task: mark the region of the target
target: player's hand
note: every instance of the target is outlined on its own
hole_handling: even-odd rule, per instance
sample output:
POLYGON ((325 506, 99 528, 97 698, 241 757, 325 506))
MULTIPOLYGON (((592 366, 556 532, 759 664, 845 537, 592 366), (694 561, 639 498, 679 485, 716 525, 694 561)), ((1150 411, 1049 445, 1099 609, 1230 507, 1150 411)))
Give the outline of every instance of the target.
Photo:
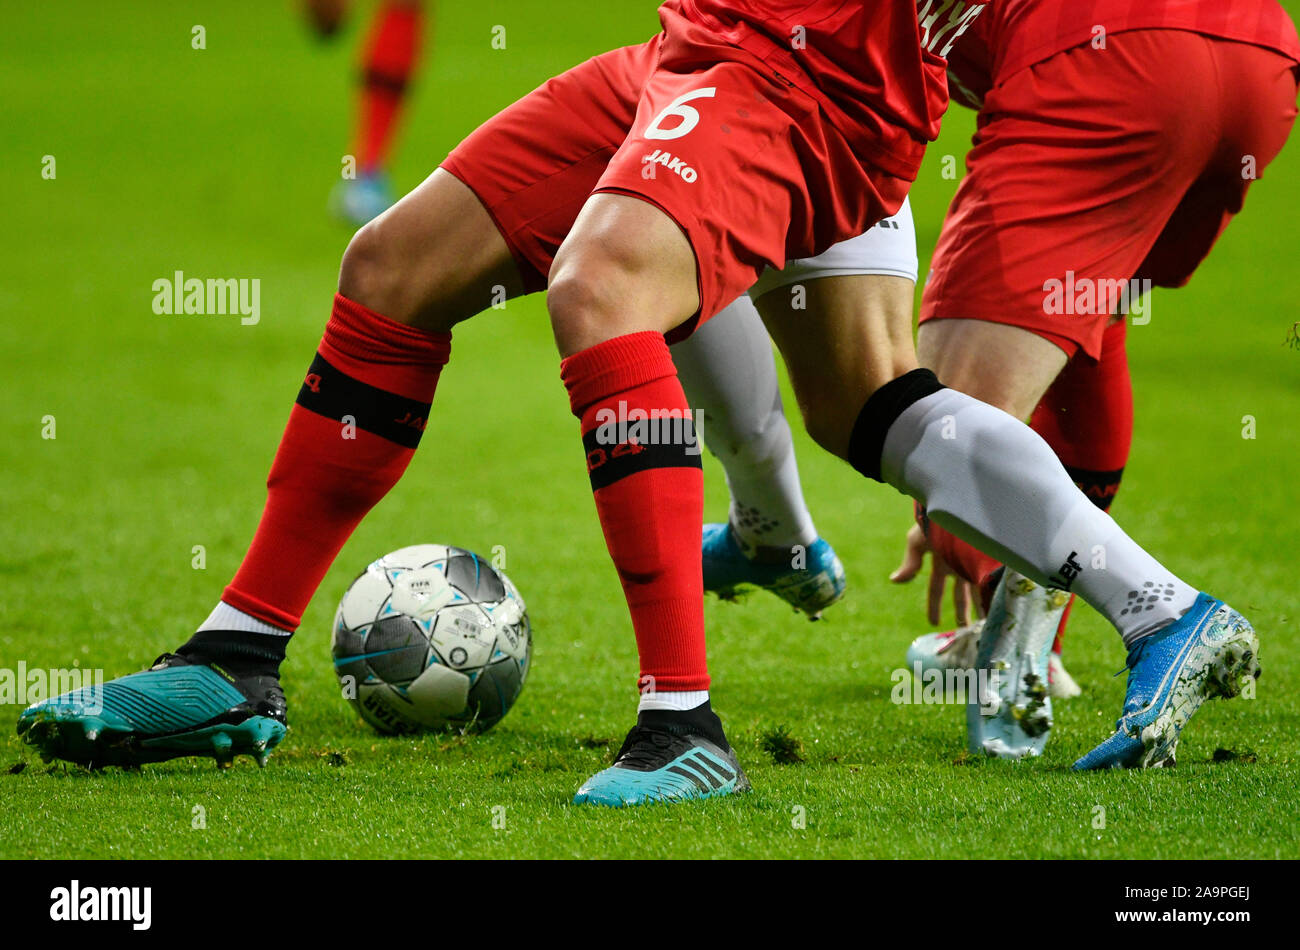
POLYGON ((892 583, 908 583, 923 569, 925 554, 930 553, 932 563, 928 587, 927 608, 927 618, 929 623, 936 626, 941 623, 942 605, 946 582, 950 576, 953 581, 953 604, 958 627, 972 623, 979 608, 980 602, 975 586, 957 575, 945 560, 931 552, 923 531, 919 525, 913 524, 907 534, 902 562, 889 578, 892 583))

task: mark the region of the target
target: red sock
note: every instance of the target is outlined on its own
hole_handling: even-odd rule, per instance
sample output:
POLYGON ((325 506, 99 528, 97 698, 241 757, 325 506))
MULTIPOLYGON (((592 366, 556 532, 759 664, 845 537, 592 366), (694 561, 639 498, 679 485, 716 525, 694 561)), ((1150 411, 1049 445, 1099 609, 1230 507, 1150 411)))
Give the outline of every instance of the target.
POLYGON ((704 635, 701 548, 703 486, 701 461, 688 406, 665 340, 656 332, 640 332, 616 338, 587 349, 562 361, 562 378, 568 390, 572 410, 580 421, 596 506, 612 560, 618 571, 631 615, 639 652, 642 688, 649 682, 657 692, 700 690, 709 688, 704 635), (635 419, 638 412, 677 415, 676 430, 670 421, 638 434, 635 423, 625 432, 613 431, 612 419, 635 419), (674 431, 678 438, 664 437, 674 431))
POLYGON ((222 599, 228 604, 267 623, 290 631, 297 627, 305 609, 338 552, 363 517, 402 476, 424 429, 439 374, 449 357, 450 335, 423 331, 391 321, 338 294, 317 353, 297 397, 269 475, 267 504, 249 550, 222 599))
POLYGON ((368 174, 385 164, 387 159, 393 131, 404 101, 407 85, 419 55, 423 17, 420 3, 390 1, 383 4, 375 14, 363 54, 357 153, 361 171, 368 174))
MULTIPOLYGON (((1099 359, 1094 361, 1083 355, 1076 355, 1059 374, 1034 412, 1031 424, 1054 450, 1080 489, 1102 510, 1108 510, 1118 490, 1131 448, 1133 425, 1133 406, 1131 382, 1125 346, 1126 322, 1122 320, 1107 326, 1099 359)), ((1073 596, 1060 621, 1054 651, 1060 653, 1061 640, 1073 602, 1073 596)))

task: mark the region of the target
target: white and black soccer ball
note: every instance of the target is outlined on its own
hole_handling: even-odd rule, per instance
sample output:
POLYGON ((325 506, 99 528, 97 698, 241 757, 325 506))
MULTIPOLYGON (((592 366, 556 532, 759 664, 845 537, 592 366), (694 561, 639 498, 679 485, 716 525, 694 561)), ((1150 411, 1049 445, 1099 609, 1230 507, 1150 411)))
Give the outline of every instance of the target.
POLYGON ((512 707, 524 684, 530 663, 531 635, 525 604, 508 576, 468 549, 426 543, 402 548, 372 562, 345 592, 335 618, 332 646, 335 669, 344 693, 366 722, 383 734, 429 731, 481 732, 495 725, 512 707))

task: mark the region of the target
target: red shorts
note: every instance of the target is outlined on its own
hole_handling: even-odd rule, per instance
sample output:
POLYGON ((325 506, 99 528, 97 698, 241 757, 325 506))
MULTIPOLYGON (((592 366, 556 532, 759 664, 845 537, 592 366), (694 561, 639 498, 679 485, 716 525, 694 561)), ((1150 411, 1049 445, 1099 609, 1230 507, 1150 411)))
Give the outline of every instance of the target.
POLYGON ((668 336, 675 342, 748 289, 766 267, 782 267, 787 259, 810 257, 899 210, 909 183, 859 159, 811 98, 764 68, 761 61, 692 24, 665 17, 666 32, 647 43, 598 56, 552 79, 484 124, 455 149, 442 166, 474 190, 511 248, 528 291, 543 290, 554 256, 587 198, 598 190, 632 195, 654 204, 672 217, 690 240, 696 259, 701 312, 668 336))
POLYGON ((1144 281, 1168 288, 1185 284, 1243 202, 1249 184, 1281 150, 1296 116, 1296 62, 1265 48, 1174 30, 1141 30, 1110 35, 1104 51, 1081 45, 1006 77, 985 99, 966 170, 944 224, 922 300, 920 319, 971 318, 1023 327, 1051 340, 1072 356, 1079 349, 1096 359, 1119 285, 1137 291, 1144 281))

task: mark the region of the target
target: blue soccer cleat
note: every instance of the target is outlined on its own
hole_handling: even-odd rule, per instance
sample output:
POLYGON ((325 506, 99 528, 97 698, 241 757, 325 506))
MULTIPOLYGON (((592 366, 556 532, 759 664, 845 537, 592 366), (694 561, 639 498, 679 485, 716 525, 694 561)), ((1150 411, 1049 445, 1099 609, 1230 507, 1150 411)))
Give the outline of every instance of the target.
POLYGON ((721 725, 716 716, 707 706, 684 713, 657 711, 643 711, 622 745, 613 765, 588 779, 575 794, 574 803, 620 807, 658 802, 669 802, 709 798, 750 791, 750 784, 721 731, 721 725), (702 727, 687 720, 702 717, 708 720, 702 727))
POLYGON ((1204 700, 1215 697, 1232 698, 1240 693, 1248 680, 1260 677, 1258 637, 1246 618, 1218 599, 1201 592, 1192 608, 1180 619, 1135 643, 1127 658, 1128 678, 1125 703, 1114 734, 1076 762, 1073 769, 1140 768, 1164 765, 1171 761, 1182 730, 1204 700))
POLYGON ((779 559, 769 562, 745 554, 729 524, 705 524, 703 531, 703 570, 704 588, 725 600, 735 599, 746 587, 758 587, 772 592, 812 619, 820 619, 821 612, 843 596, 846 584, 843 566, 832 547, 821 537, 798 553, 782 551, 779 559))
POLYGON ((175 654, 165 654, 148 670, 77 690, 34 704, 21 712, 16 729, 25 742, 36 747, 45 761, 60 759, 96 768, 107 766, 133 767, 183 756, 212 756, 220 768, 230 765, 237 754, 252 755, 261 766, 287 733, 286 704, 277 679, 272 676, 249 676, 238 680, 218 667, 193 662, 175 654))
POLYGON ((345 179, 337 182, 330 196, 330 209, 333 214, 352 226, 360 227, 381 214, 395 203, 395 196, 386 174, 378 171, 364 174, 354 179, 345 179))

